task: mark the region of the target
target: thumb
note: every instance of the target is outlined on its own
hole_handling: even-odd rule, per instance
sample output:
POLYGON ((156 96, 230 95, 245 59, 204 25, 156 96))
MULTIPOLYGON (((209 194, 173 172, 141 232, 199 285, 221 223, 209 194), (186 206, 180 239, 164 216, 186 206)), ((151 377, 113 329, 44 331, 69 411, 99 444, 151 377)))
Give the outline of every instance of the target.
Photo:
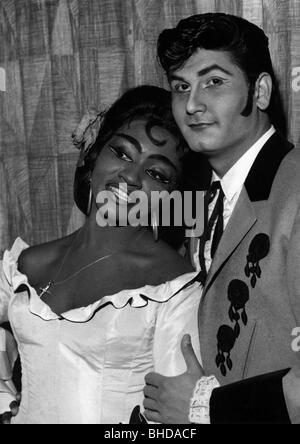
POLYGON ((181 344, 181 350, 186 363, 187 368, 187 372, 192 373, 199 373, 199 378, 203 376, 205 374, 204 373, 203 369, 198 360, 195 353, 191 342, 191 338, 189 334, 185 334, 182 339, 181 344))

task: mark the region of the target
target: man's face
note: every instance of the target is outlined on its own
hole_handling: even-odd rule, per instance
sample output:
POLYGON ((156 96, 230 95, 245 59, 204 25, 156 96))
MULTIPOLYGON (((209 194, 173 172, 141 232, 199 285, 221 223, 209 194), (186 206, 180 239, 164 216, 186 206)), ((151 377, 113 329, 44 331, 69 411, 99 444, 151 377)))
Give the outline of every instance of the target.
POLYGON ((236 160, 251 146, 255 137, 258 123, 257 108, 254 104, 251 114, 246 117, 241 115, 247 103, 249 86, 244 74, 238 66, 234 64, 228 52, 198 49, 186 62, 183 66, 170 74, 170 84, 172 92, 172 106, 175 119, 182 133, 190 147, 193 151, 200 152, 211 158, 218 156, 225 157, 227 163, 236 160))

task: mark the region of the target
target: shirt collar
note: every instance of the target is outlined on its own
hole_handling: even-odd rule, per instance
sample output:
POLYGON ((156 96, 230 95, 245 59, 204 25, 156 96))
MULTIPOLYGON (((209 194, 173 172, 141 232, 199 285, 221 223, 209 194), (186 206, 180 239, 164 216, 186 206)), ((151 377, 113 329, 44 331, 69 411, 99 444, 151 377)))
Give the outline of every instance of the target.
POLYGON ((275 129, 273 125, 271 126, 246 152, 230 169, 223 177, 221 180, 213 170, 212 182, 216 181, 220 181, 227 201, 231 201, 235 196, 242 188, 250 170, 257 156, 269 138, 275 133, 275 129))

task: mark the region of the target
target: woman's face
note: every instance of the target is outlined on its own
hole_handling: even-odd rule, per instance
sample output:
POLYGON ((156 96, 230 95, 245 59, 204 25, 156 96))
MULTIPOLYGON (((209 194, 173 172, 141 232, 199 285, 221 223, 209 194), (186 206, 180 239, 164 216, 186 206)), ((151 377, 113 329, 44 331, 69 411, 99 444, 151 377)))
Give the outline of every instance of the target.
POLYGON ((146 128, 147 122, 143 120, 135 120, 122 126, 105 145, 98 156, 92 176, 92 188, 94 199, 102 192, 109 197, 104 205, 100 203, 97 197, 98 212, 110 210, 113 216, 119 208, 126 208, 127 213, 135 205, 130 198, 131 192, 142 191, 143 196, 147 197, 149 205, 142 210, 145 214, 141 215, 141 218, 148 218, 151 192, 156 191, 163 191, 172 192, 177 186, 181 169, 181 163, 176 149, 178 142, 167 130, 157 126, 146 128))

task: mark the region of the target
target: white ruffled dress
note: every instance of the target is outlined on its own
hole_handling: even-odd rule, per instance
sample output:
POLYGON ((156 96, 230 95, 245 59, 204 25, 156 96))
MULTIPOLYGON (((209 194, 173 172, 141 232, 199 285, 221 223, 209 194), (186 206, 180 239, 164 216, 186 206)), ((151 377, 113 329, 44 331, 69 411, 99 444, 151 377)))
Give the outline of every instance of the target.
MULTIPOLYGON (((19 414, 11 422, 18 424, 51 424, 128 423, 133 408, 139 404, 142 408, 144 377, 149 371, 156 371, 169 377, 185 372, 186 366, 180 350, 180 342, 184 333, 190 333, 196 353, 200 360, 197 315, 202 290, 196 281, 185 289, 180 290, 195 277, 196 273, 189 273, 157 286, 145 286, 139 289, 125 290, 113 295, 106 296, 91 305, 68 311, 58 316, 40 299, 34 288, 29 285, 27 277, 18 271, 18 256, 29 246, 18 237, 10 251, 6 251, 0 264, 0 324, 9 320, 17 343, 22 365, 22 398, 19 414)), ((2 387, 5 382, 2 374, 2 387)))

